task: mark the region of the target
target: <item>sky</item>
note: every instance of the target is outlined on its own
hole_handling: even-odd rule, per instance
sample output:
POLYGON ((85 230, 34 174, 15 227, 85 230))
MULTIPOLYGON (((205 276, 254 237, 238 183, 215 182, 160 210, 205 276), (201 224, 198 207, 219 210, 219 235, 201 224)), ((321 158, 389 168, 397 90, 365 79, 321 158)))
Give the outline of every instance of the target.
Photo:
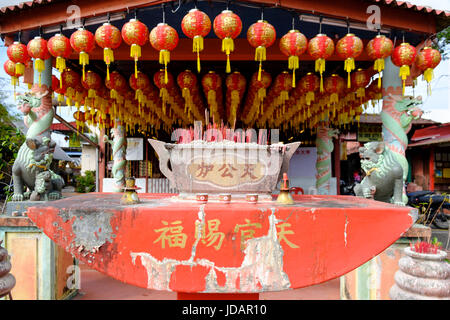
MULTIPOLYGON (((446 60, 442 60, 440 64, 434 69, 434 78, 431 82, 431 96, 427 96, 427 85, 420 75, 418 79, 416 88, 407 87, 405 91, 407 95, 421 96, 423 103, 421 107, 424 112, 423 118, 432 120, 443 123, 450 121, 450 45, 446 48, 449 58, 446 60)), ((450 11, 450 0, 408 0, 408 2, 418 5, 425 5, 437 9, 450 11)), ((10 83, 10 78, 5 72, 2 66, 7 59, 6 48, 0 39, 0 60, 1 64, 0 71, 0 78, 7 79, 7 83, 10 83)), ((14 105, 13 92, 13 87, 8 85, 0 89, 0 90, 6 92, 9 97, 5 103, 14 105)), ((61 108, 60 115, 69 121, 73 121, 72 113, 75 111, 66 108, 61 108)), ((17 0, 13 1, 4 0, 0 0, 0 7, 17 3, 22 1, 17 0)), ((27 91, 27 87, 22 84, 17 88, 17 92, 23 92, 27 91)), ((57 74, 56 69, 54 74, 57 74)))

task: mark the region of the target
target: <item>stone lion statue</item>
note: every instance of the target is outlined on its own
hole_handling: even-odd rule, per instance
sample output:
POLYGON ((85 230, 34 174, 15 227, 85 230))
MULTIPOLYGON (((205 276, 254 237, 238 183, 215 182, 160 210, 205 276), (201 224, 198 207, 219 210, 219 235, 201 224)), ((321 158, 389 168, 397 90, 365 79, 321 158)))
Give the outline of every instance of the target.
POLYGON ((372 199, 379 201, 391 203, 404 206, 405 204, 403 197, 403 169, 391 150, 385 146, 385 142, 369 142, 359 149, 361 161, 361 167, 366 174, 361 183, 355 186, 354 191, 356 196, 372 199))

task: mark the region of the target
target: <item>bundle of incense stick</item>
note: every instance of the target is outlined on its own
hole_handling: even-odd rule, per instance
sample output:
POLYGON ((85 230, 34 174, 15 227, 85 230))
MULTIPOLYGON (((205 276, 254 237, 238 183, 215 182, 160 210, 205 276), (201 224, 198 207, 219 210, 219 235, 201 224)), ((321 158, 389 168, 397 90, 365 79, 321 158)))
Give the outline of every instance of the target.
POLYGON ((179 145, 201 140, 207 142, 221 142, 225 140, 229 141, 233 141, 237 143, 256 143, 261 145, 265 145, 269 144, 268 129, 259 129, 257 137, 255 129, 233 129, 222 123, 220 126, 208 123, 205 127, 205 132, 203 132, 202 126, 196 124, 193 128, 192 126, 186 129, 180 128, 175 129, 172 136, 179 145))

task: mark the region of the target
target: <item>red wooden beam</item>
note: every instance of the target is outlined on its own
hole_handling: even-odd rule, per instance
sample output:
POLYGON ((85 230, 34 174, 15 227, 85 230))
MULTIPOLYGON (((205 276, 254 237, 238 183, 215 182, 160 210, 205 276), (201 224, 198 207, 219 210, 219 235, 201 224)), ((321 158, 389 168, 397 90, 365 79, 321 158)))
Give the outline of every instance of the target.
MULTIPOLYGON (((322 14, 326 16, 361 22, 365 23, 369 16, 366 12, 369 3, 361 0, 351 0, 343 1, 325 0, 321 1, 313 0, 247 0, 246 2, 271 6, 281 6, 307 13, 322 14)), ((36 29, 41 26, 57 25, 65 22, 69 16, 67 12, 68 6, 75 4, 71 1, 53 3, 48 6, 41 6, 9 13, 0 18, 0 33, 4 34, 8 34, 23 30, 36 29)), ((384 27, 394 27, 400 29, 429 34, 434 33, 436 29, 436 23, 435 16, 431 14, 426 14, 406 9, 379 5, 381 14, 381 22, 384 27)), ((75 3, 81 8, 81 18, 86 18, 101 15, 108 13, 118 12, 139 7, 144 7, 161 4, 169 1, 123 0, 94 1, 90 0, 80 0, 75 3)))

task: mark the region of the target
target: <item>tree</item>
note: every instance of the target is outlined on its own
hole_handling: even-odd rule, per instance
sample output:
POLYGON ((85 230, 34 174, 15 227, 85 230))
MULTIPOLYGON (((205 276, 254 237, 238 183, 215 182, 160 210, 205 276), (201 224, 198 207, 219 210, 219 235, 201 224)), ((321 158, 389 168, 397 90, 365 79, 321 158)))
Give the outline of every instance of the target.
POLYGON ((436 34, 436 41, 433 47, 439 50, 443 60, 448 59, 448 50, 450 43, 450 26, 447 27, 436 34))
MULTIPOLYGON (((11 115, 12 107, 4 104, 6 94, 4 91, 0 91, 0 194, 1 198, 9 195, 9 186, 11 182, 11 177, 12 167, 20 147, 25 142, 25 137, 17 127, 12 123, 17 120, 19 116, 11 115)), ((4 85, 2 79, 0 79, 0 84, 4 89, 4 85)))

